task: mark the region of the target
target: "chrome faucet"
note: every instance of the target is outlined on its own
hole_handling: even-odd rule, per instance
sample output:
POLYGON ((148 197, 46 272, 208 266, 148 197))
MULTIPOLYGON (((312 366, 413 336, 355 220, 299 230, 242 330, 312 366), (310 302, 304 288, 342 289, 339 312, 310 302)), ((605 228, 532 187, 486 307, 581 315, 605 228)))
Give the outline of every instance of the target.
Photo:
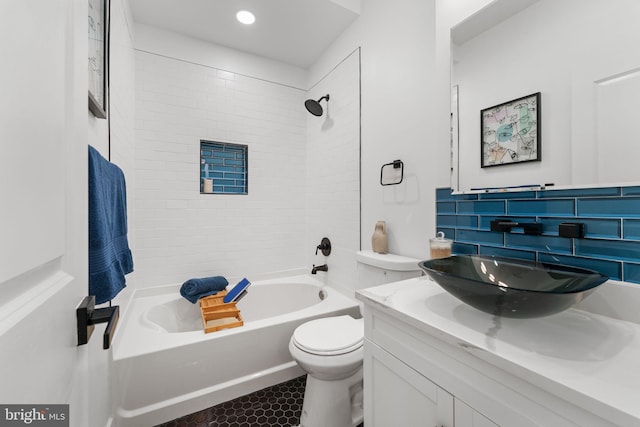
POLYGON ((314 265, 313 266, 311 273, 312 274, 316 274, 317 272, 318 271, 322 271, 326 272, 328 271, 328 267, 327 264, 326 264, 318 266, 314 265))

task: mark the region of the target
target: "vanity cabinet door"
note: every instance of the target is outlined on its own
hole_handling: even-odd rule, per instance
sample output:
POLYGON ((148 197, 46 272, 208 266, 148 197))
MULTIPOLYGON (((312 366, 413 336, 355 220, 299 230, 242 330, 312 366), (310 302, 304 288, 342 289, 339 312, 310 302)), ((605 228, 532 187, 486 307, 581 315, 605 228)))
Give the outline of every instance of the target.
POLYGON ((454 409, 455 427, 499 427, 499 426, 477 411, 458 399, 454 399, 454 409))
POLYGON ((365 341, 364 356, 364 402, 365 414, 364 425, 368 427, 381 427, 398 426, 453 427, 453 396, 384 350, 369 341, 365 341))

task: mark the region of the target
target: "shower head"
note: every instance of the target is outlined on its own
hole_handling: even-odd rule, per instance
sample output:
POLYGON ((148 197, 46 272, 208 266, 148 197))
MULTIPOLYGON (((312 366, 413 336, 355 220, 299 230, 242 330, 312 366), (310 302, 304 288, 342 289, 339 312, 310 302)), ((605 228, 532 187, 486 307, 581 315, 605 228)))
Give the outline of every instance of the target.
POLYGON ((305 102, 305 106, 308 111, 315 116, 321 116, 323 113, 323 109, 321 105, 320 104, 320 100, 321 102, 324 98, 328 103, 330 96, 331 95, 327 94, 316 101, 316 100, 311 99, 307 99, 305 102))

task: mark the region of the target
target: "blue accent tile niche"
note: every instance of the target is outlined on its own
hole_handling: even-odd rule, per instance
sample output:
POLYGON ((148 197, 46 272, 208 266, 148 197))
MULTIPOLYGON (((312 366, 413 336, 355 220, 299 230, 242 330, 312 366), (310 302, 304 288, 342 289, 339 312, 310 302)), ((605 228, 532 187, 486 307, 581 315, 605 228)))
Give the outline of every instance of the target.
POLYGON ((608 187, 598 188, 485 193, 453 195, 450 188, 436 188, 436 231, 443 231, 447 238, 454 240, 453 254, 477 254, 503 256, 528 260, 569 265, 599 271, 612 279, 640 284, 640 187, 608 187), (502 218, 522 222, 537 222, 543 225, 543 235, 525 235, 521 229, 514 229, 511 233, 495 232, 490 231, 490 221, 502 218), (584 239, 559 237, 559 224, 565 222, 582 223, 584 227, 584 239))
POLYGON ((248 148, 246 145, 234 144, 210 141, 201 141, 200 148, 201 159, 200 160, 200 193, 225 194, 248 194, 248 148))

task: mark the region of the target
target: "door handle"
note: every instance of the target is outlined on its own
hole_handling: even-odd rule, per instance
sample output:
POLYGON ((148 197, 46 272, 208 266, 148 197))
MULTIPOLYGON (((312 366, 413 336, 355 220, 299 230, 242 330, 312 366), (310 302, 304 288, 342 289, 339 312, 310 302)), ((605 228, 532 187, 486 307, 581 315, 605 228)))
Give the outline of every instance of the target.
POLYGON ((95 296, 91 295, 84 298, 76 310, 77 320, 77 324, 78 346, 87 344, 95 328, 94 324, 108 322, 103 336, 103 349, 109 349, 119 318, 119 306, 114 306, 96 309, 95 306, 95 296))

